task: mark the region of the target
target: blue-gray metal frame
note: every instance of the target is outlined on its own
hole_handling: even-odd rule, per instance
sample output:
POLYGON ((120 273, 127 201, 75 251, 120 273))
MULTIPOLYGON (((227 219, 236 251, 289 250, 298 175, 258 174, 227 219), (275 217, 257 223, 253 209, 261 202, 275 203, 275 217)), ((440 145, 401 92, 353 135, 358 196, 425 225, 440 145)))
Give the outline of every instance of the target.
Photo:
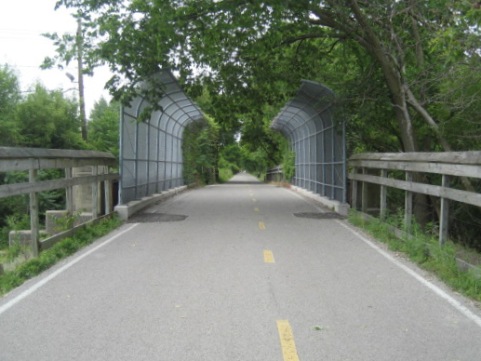
MULTIPOLYGON (((145 108, 151 105, 146 99, 140 96, 134 99, 130 105, 121 109, 120 165, 119 203, 122 204, 184 185, 183 174, 182 141, 183 131, 188 124, 195 121, 202 121, 204 117, 197 105, 187 97, 170 71, 163 71, 155 75, 157 84, 161 83, 164 95, 158 104, 162 110, 153 111, 148 121, 140 121, 139 118, 145 108)), ((148 81, 142 86, 149 86, 148 81)))
POLYGON ((322 84, 306 80, 303 80, 297 95, 286 104, 272 122, 271 128, 279 131, 288 139, 295 154, 295 175, 292 183, 297 186, 337 201, 346 203, 346 162, 345 139, 345 127, 343 122, 334 122, 333 103, 334 93, 322 84))

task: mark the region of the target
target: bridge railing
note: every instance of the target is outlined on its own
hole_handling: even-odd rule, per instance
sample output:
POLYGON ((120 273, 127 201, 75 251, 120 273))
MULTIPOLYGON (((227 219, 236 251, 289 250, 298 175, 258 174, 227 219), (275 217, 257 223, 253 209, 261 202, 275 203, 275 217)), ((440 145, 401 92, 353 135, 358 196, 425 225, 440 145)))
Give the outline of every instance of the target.
POLYGON ((18 195, 29 194, 32 256, 37 256, 40 248, 39 237, 39 203, 38 196, 39 192, 63 188, 66 192, 66 210, 68 214, 72 214, 74 209, 74 201, 73 190, 75 186, 91 185, 91 219, 98 218, 101 208, 106 215, 112 212, 112 182, 120 177, 117 173, 109 173, 109 167, 117 167, 117 162, 114 156, 108 153, 94 151, 76 150, 58 150, 34 148, 22 148, 0 147, 0 173, 21 171, 28 172, 29 182, 0 185, 0 198, 4 198, 18 195), (38 181, 38 171, 47 169, 64 169, 64 177, 60 179, 38 181), (91 166, 91 174, 75 177, 73 176, 73 168, 91 166), (104 197, 100 197, 100 182, 104 182, 104 197), (103 199, 104 204, 99 204, 99 199, 103 199))
POLYGON ((283 182, 285 181, 285 177, 283 171, 282 166, 277 166, 266 171, 266 176, 265 180, 268 182, 283 182))
POLYGON ((449 202, 454 201, 481 207, 481 194, 476 192, 471 185, 470 179, 481 179, 481 151, 466 152, 426 153, 422 152, 408 153, 369 153, 353 155, 349 160, 351 188, 351 207, 366 213, 372 205, 379 209, 380 218, 384 219, 387 214, 387 191, 389 187, 404 191, 404 223, 409 233, 411 231, 413 208, 413 194, 418 193, 440 198, 439 235, 439 244, 444 244, 448 237, 449 202), (422 182, 425 174, 435 175, 438 184, 422 182), (454 183, 463 185, 466 190, 452 187, 454 183))

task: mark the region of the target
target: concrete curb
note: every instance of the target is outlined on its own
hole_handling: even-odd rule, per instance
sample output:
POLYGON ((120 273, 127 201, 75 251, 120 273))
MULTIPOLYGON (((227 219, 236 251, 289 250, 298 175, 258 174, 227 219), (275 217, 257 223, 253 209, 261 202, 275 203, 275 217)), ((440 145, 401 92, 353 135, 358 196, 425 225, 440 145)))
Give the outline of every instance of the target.
POLYGON ((299 187, 295 186, 291 186, 291 190, 298 193, 319 203, 333 211, 343 216, 347 216, 350 208, 350 205, 346 203, 342 203, 338 201, 329 199, 320 195, 299 187))
POLYGON ((174 188, 159 194, 154 194, 150 196, 142 198, 141 200, 132 201, 126 204, 119 205, 115 206, 114 211, 117 212, 120 218, 125 221, 129 219, 133 215, 141 210, 158 202, 163 201, 187 190, 189 186, 183 186, 174 188))

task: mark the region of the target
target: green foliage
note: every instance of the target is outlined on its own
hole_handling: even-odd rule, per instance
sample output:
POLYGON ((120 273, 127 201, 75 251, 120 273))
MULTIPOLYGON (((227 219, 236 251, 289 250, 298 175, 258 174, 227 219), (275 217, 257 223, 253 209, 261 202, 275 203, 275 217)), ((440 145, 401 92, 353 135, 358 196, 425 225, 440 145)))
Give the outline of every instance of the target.
MULTIPOLYGON (((56 210, 65 209, 65 191, 62 189, 55 189, 57 190, 45 191, 39 193, 39 212, 42 220, 45 216, 45 211, 50 210, 56 210)), ((44 170, 40 170, 38 173, 38 181, 58 179, 64 178, 64 174, 63 170, 57 169, 48 169, 44 170)))
POLYGON ((239 172, 242 168, 243 161, 242 156, 242 151, 238 143, 232 143, 222 148, 219 157, 218 165, 219 173, 219 182, 227 182, 235 174, 239 172))
POLYGON ((15 212, 9 213, 12 211, 10 210, 4 213, 4 218, 2 217, 0 241, 0 249, 7 249, 7 259, 11 260, 20 254, 22 250, 22 246, 15 240, 13 246, 9 246, 9 235, 10 231, 17 231, 21 230, 30 229, 30 219, 29 215, 24 213, 22 214, 15 212))
MULTIPOLYGON (((28 195, 21 195, 12 197, 2 198, 0 202, 0 249, 8 247, 8 239, 10 230, 29 229, 30 223, 28 214, 29 212, 29 202, 28 195), (19 228, 24 226, 26 228, 19 228)), ((23 172, 12 172, 5 174, 0 174, 0 184, 7 184, 18 183, 28 181, 28 176, 23 172)))
POLYGON ((45 57, 41 67, 43 69, 49 69, 55 66, 61 69, 70 65, 71 62, 78 62, 79 50, 80 49, 83 73, 87 75, 92 75, 95 67, 99 65, 99 60, 96 54, 96 33, 91 31, 88 23, 78 14, 71 20, 80 22, 80 34, 78 30, 75 34, 63 33, 65 34, 51 33, 44 33, 41 35, 52 41, 56 52, 52 57, 45 57))
POLYGON ((286 140, 282 146, 283 159, 282 157, 282 169, 284 176, 286 182, 291 182, 293 178, 295 175, 295 156, 296 156, 295 152, 290 149, 290 146, 286 140))
POLYGON ((184 181, 188 184, 202 185, 215 183, 217 179, 218 147, 218 128, 213 120, 207 118, 205 122, 192 123, 185 128, 183 138, 183 158, 184 162, 183 171, 184 181))
MULTIPOLYGON (((23 230, 30 229, 29 210, 29 200, 28 195, 21 195, 12 197, 2 198, 0 204, 0 249, 7 247, 8 243, 8 235, 11 230, 23 230)), ((62 189, 39 192, 39 208, 40 222, 44 223, 46 210, 57 210, 65 208, 65 191, 62 189)), ((11 184, 28 182, 28 174, 25 172, 10 172, 0 176, 0 184, 11 184)), ((38 179, 39 181, 63 178, 63 171, 55 169, 48 169, 38 171, 38 179)))
MULTIPOLYGON (((75 101, 65 98, 61 91, 49 91, 39 84, 35 86, 35 91, 22 98, 19 90, 17 77, 8 66, 1 66, 0 71, 0 146, 37 147, 41 148, 74 149, 94 148, 105 151, 109 151, 118 156, 118 131, 119 105, 115 103, 109 104, 101 100, 94 109, 91 122, 92 134, 91 145, 84 142, 80 134, 80 123, 78 117, 78 105, 75 101)), ((28 195, 3 198, 0 203, 0 249, 8 247, 8 233, 14 229, 30 229, 28 217, 29 209, 28 195)), ((65 209, 65 192, 61 189, 39 193, 39 200, 40 222, 43 223, 46 210, 65 209)), ((28 182, 28 176, 27 172, 11 172, 0 174, 0 184, 10 184, 28 182)), ((38 175, 39 181, 63 178, 63 171, 52 169, 39 171, 38 175)))
POLYGON ((225 165, 220 162, 219 163, 219 182, 222 183, 228 182, 234 175, 234 173, 229 166, 230 165, 225 165))
POLYGON ((120 104, 114 101, 109 104, 103 97, 97 102, 96 102, 90 115, 90 121, 88 124, 88 131, 89 135, 88 142, 94 149, 112 153, 118 160, 119 152, 119 144, 120 104))
POLYGON ((441 247, 437 239, 420 231, 419 227, 415 226, 415 231, 412 237, 404 237, 400 238, 396 237, 390 225, 382 222, 378 219, 374 218, 367 220, 355 211, 351 211, 349 215, 349 221, 353 224, 366 230, 378 240, 387 243, 391 250, 404 253, 414 262, 426 269, 434 273, 454 289, 478 301, 481 301, 481 279, 480 274, 476 275, 472 272, 461 271, 458 267, 456 261, 456 249, 453 244, 448 243, 441 247))
POLYGON ((28 218, 28 198, 24 196, 16 196, 14 197, 2 198, 0 205, 0 249, 8 247, 8 237, 10 230, 13 230, 9 226, 10 220, 9 222, 10 217, 15 217, 17 220, 22 214, 28 218))
POLYGON ((59 149, 84 149, 88 147, 86 143, 82 140, 80 133, 80 125, 77 113, 77 105, 74 101, 64 98, 62 92, 58 91, 49 91, 39 84, 36 84, 34 92, 30 94, 17 106, 16 119, 19 129, 21 135, 21 139, 17 146, 59 149))
POLYGON ((31 226, 30 225, 30 218, 28 214, 18 215, 14 214, 16 215, 7 216, 6 219, 6 224, 9 228, 11 230, 22 230, 26 229, 31 226))
POLYGON ((268 160, 267 162, 268 157, 265 150, 261 148, 256 149, 258 150, 252 151, 249 150, 245 147, 242 148, 243 154, 243 158, 244 166, 243 168, 249 173, 254 175, 261 180, 264 180, 266 172, 268 168, 268 160))
POLYGON ((62 259, 70 255, 111 231, 119 226, 121 222, 117 217, 104 219, 94 225, 88 225, 76 232, 74 236, 63 240, 56 244, 52 248, 40 253, 39 258, 31 259, 22 264, 15 269, 0 276, 0 295, 4 294, 17 287, 30 278, 35 276, 49 268, 62 259))
MULTIPOLYGON (((336 105, 343 110, 337 117, 346 121, 348 155, 360 152, 437 151, 446 150, 477 150, 481 148, 480 123, 481 104, 478 100, 481 92, 480 30, 481 10, 477 2, 445 0, 425 1, 280 1, 214 1, 210 0, 158 1, 59 0, 57 6, 69 7, 81 19, 85 33, 87 57, 106 62, 114 74, 108 86, 118 99, 127 102, 138 89, 137 84, 162 68, 174 70, 189 93, 218 124, 217 137, 219 146, 226 147, 234 143, 237 134, 241 133, 242 165, 233 162, 220 153, 218 163, 223 179, 236 172, 236 166, 262 175, 261 167, 269 168, 289 161, 289 154, 282 150, 282 141, 269 128, 269 123, 288 99, 294 95, 302 78, 324 83, 336 93, 336 105)), ((188 177, 201 180, 204 166, 215 164, 210 157, 201 152, 189 160, 188 177)), ((67 55, 66 41, 73 42, 73 38, 52 37, 60 48, 58 53, 67 55)), ((162 93, 162 88, 153 86, 147 98, 154 102, 162 93)), ((17 132, 13 126, 5 134, 8 139, 15 139, 17 132)), ((474 218, 477 213, 466 211, 459 219, 474 218)), ((461 224, 452 228, 459 230, 468 229, 461 224)))
MULTIPOLYGON (((83 17, 92 34, 101 34, 95 53, 108 63, 115 75, 109 85, 114 92, 131 91, 139 80, 157 71, 159 66, 178 70, 182 80, 196 97, 207 90, 211 99, 209 112, 221 126, 221 143, 226 131, 228 137, 242 128, 244 142, 254 146, 262 146, 270 157, 273 150, 263 125, 267 107, 275 109, 274 115, 297 88, 301 78, 324 82, 337 93, 339 104, 346 107, 350 152, 368 151, 429 150, 449 147, 449 129, 461 128, 454 121, 463 117, 452 117, 462 109, 443 104, 443 99, 449 99, 453 92, 442 87, 442 83, 467 63, 472 74, 480 73, 479 50, 480 46, 479 25, 481 10, 469 1, 440 0, 428 2, 397 1, 329 2, 296 1, 240 2, 202 0, 188 1, 121 2, 77 0, 62 0, 57 4, 75 9, 83 17), (136 51, 130 51, 132 43, 136 43, 136 51)), ((458 90, 463 90, 462 82, 447 81, 458 90)), ((468 107, 474 102, 465 101, 461 106, 468 107)))
POLYGON ((15 121, 14 116, 16 108, 21 99, 21 95, 18 80, 12 69, 11 69, 6 65, 0 65, 0 146, 11 146, 17 143, 19 137, 17 124, 15 121))
POLYGON ((75 224, 75 223, 79 218, 81 214, 80 210, 70 214, 66 213, 64 216, 55 218, 54 221, 54 232, 59 233, 73 228, 75 224))

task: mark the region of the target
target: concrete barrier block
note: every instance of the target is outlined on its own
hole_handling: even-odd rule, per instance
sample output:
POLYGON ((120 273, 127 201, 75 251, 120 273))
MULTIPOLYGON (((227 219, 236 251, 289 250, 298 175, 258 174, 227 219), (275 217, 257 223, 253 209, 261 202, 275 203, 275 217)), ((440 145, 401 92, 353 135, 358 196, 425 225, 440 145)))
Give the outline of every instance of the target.
POLYGON ((50 210, 46 212, 46 231, 48 235, 53 235, 67 230, 81 224, 90 221, 94 215, 90 212, 84 212, 80 213, 76 212, 70 216, 67 210, 50 210))
POLYGON ((89 221, 93 219, 93 215, 92 212, 82 212, 76 216, 74 221, 73 226, 77 226, 81 224, 89 221))
MULTIPOLYGON (((21 245, 22 246, 30 246, 31 242, 31 230, 13 230, 9 232, 9 246, 21 245)), ((47 232, 45 230, 41 230, 39 231, 40 237, 44 237, 47 236, 47 232)))
POLYGON ((129 219, 133 215, 143 209, 156 203, 167 199, 187 190, 189 188, 186 186, 182 186, 172 189, 168 190, 159 194, 154 194, 148 197, 144 197, 140 200, 132 201, 126 204, 119 205, 115 206, 114 211, 118 213, 119 217, 124 221, 129 219))
POLYGON ((296 186, 292 186, 294 187, 290 188, 306 197, 310 198, 333 211, 340 214, 347 217, 350 206, 346 203, 342 203, 338 201, 329 199, 320 195, 296 186))
POLYGON ((65 224, 64 220, 68 213, 68 211, 66 210, 49 210, 47 211, 46 212, 46 230, 47 234, 52 235, 60 232, 64 230, 65 230, 65 224))

